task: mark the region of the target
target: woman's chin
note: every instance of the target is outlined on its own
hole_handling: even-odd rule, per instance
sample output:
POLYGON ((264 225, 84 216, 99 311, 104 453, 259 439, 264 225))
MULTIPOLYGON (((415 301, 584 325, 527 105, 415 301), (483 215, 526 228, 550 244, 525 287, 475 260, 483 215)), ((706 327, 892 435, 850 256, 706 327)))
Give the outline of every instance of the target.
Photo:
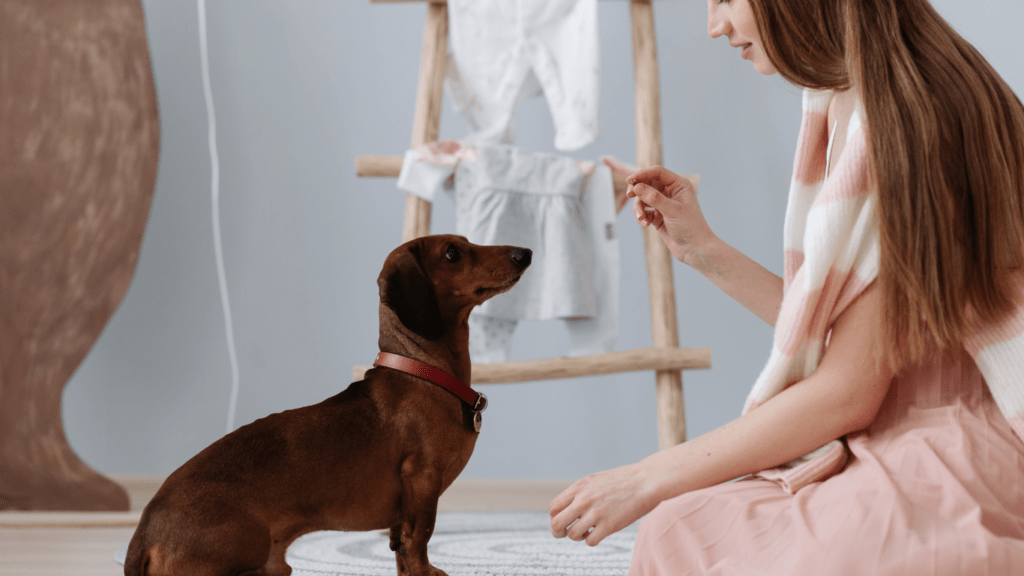
POLYGON ((761 74, 766 76, 770 76, 778 73, 778 71, 771 62, 762 56, 761 57, 752 59, 752 63, 755 69, 761 74))

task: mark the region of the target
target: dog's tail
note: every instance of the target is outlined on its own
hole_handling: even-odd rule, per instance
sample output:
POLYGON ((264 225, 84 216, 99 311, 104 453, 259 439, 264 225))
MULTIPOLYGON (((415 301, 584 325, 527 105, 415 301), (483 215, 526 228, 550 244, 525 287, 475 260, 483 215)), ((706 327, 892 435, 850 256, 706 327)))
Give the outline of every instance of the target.
POLYGON ((130 543, 126 556, 124 567, 124 576, 148 576, 148 566, 149 556, 147 548, 143 542, 144 538, 140 536, 141 529, 136 531, 130 543))
POLYGON ((160 564, 159 559, 160 553, 159 546, 153 546, 149 544, 147 536, 148 532, 144 524, 140 524, 129 543, 124 566, 124 576, 160 576, 161 570, 155 570, 154 564, 160 564))

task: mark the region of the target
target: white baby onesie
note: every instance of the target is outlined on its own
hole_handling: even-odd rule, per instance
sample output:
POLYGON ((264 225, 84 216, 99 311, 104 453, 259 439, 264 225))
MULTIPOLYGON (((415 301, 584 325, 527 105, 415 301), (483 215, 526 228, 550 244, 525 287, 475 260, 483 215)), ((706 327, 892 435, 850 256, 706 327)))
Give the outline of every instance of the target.
POLYGON ((499 144, 472 149, 451 141, 435 142, 406 153, 398 187, 432 201, 437 189, 446 189, 456 202, 456 230, 473 242, 486 245, 507 244, 531 248, 534 253, 532 266, 513 289, 488 301, 476 308, 470 317, 470 353, 475 362, 507 361, 512 335, 519 320, 565 319, 570 341, 570 355, 596 354, 614 349, 618 326, 619 249, 614 227, 615 215, 611 173, 607 167, 551 154, 537 154, 499 144))
POLYGON ((596 0, 449 0, 449 43, 451 55, 447 70, 447 81, 457 108, 474 132, 465 138, 466 144, 477 145, 514 141, 514 110, 520 101, 543 93, 547 98, 556 131, 555 147, 560 150, 576 150, 594 141, 598 134, 599 57, 596 0))

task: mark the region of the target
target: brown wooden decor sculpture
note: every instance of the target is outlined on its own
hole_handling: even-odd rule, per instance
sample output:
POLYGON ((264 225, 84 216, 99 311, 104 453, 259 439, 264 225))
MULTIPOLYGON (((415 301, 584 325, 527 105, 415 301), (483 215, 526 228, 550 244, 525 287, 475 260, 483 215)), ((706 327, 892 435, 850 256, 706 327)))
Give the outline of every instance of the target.
POLYGON ((66 383, 92 347, 123 298, 134 273, 155 184, 159 146, 158 113, 141 0, 0 0, 0 510, 127 510, 130 504, 125 489, 86 466, 68 446, 61 417, 61 399, 66 383))

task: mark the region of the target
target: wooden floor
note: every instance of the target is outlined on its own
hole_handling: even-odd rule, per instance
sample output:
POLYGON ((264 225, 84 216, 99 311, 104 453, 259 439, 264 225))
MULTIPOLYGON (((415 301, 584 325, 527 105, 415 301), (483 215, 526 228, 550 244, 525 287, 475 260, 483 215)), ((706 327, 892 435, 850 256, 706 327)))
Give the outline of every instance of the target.
MULTIPOLYGON (((117 513, 94 513, 0 512, 0 576, 123 576, 123 568, 114 561, 114 553, 130 541, 142 509, 164 478, 156 476, 120 476, 114 478, 127 487, 132 499, 133 512, 117 513)), ((441 498, 438 510, 545 510, 549 501, 571 483, 556 481, 489 480, 458 479, 441 498)))
POLYGON ((0 528, 0 576, 123 576, 123 568, 114 561, 114 552, 127 544, 135 528, 82 527, 78 528, 0 528))

